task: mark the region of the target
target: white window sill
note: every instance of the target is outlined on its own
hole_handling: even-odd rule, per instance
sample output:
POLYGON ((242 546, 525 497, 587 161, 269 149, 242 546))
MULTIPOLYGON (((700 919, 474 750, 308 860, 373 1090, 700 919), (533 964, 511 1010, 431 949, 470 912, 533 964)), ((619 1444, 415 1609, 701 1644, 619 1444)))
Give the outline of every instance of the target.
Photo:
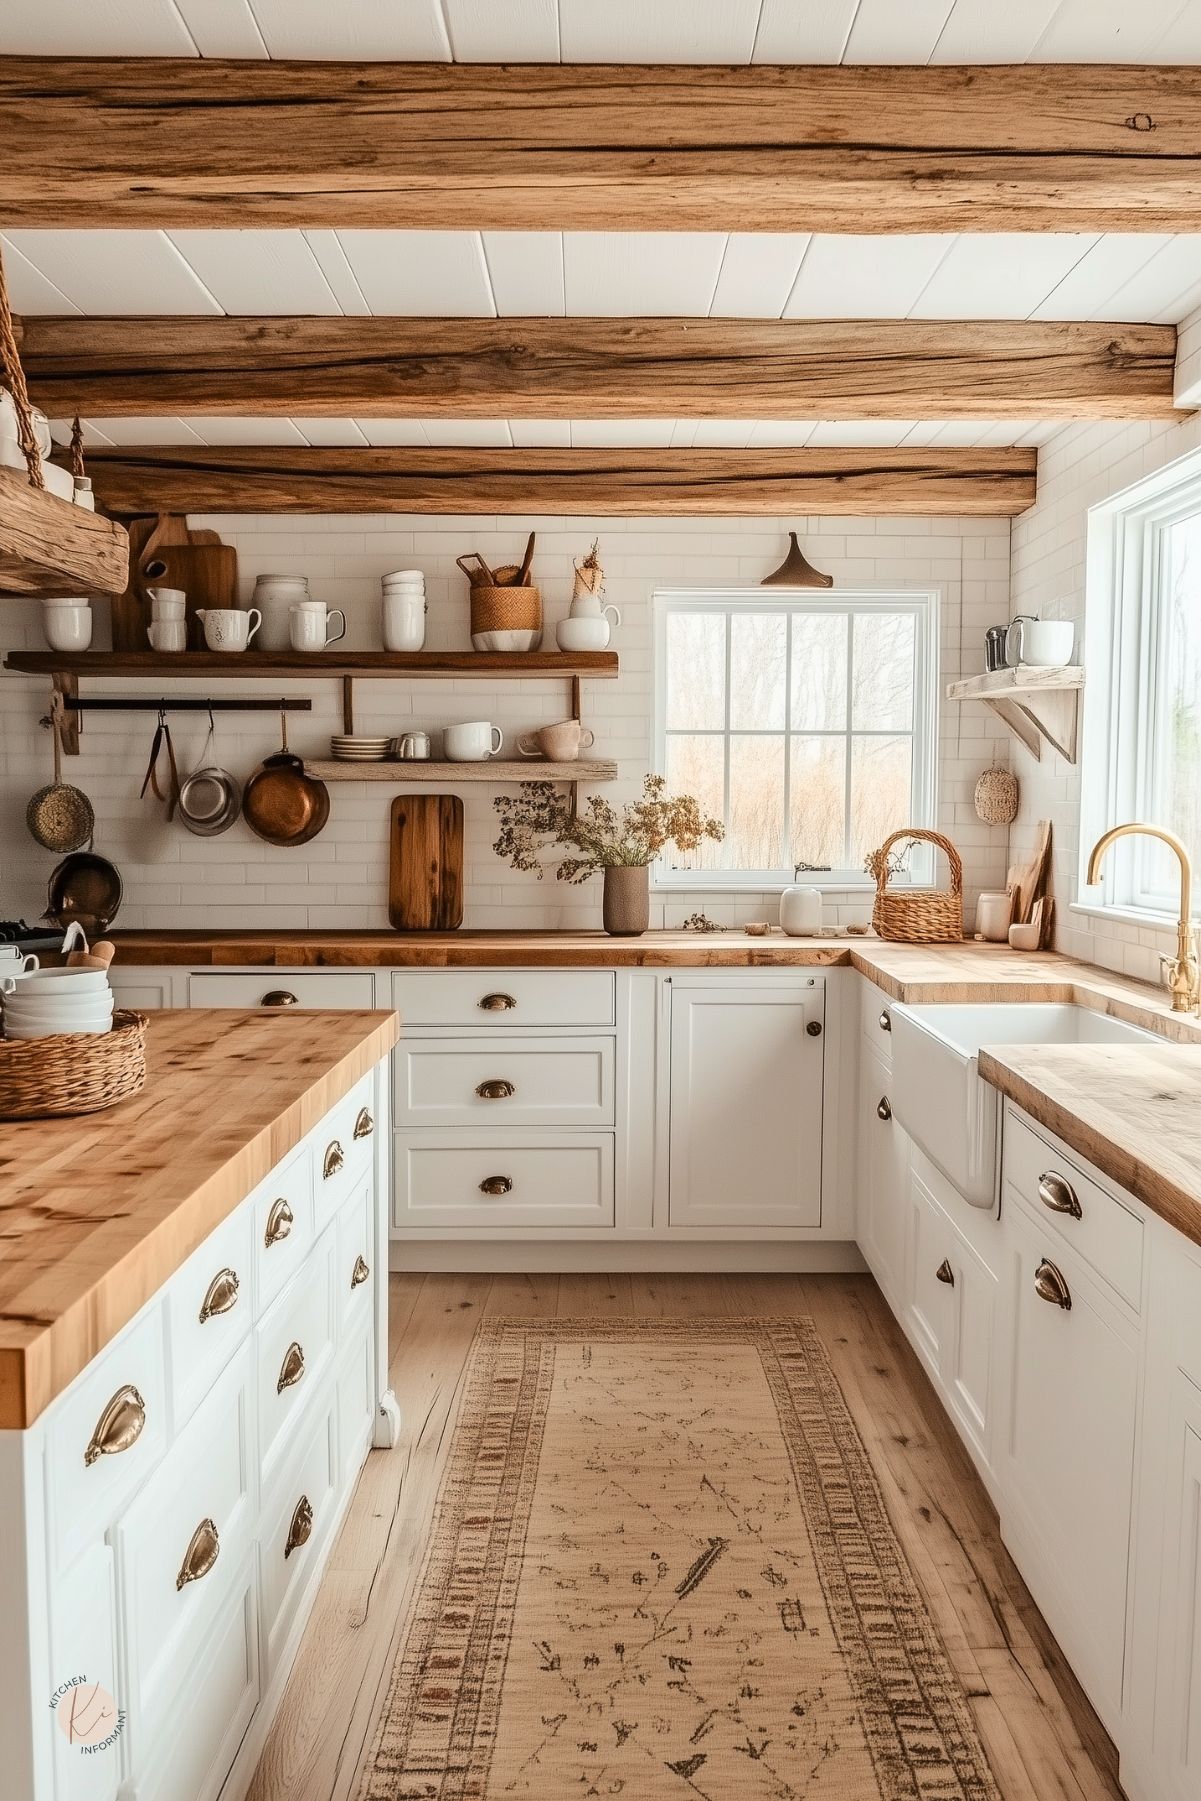
POLYGON ((742 894, 779 894, 793 886, 814 887, 823 893, 867 896, 875 892, 876 884, 870 880, 854 883, 846 881, 824 882, 803 871, 796 879, 776 880, 717 881, 673 879, 660 879, 652 882, 652 892, 663 895, 692 893, 736 897, 742 894))
POLYGON ((1117 923, 1130 924, 1153 930, 1175 931, 1177 924, 1176 915, 1144 909, 1118 905, 1105 905, 1097 903, 1085 903, 1077 901, 1070 904, 1069 909, 1071 913, 1117 923))

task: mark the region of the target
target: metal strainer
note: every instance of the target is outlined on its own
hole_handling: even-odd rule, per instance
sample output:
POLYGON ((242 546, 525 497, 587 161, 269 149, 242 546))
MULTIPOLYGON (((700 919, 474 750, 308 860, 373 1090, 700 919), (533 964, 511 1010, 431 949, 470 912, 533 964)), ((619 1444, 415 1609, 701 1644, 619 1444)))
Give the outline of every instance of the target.
POLYGON ((56 693, 52 699, 50 723, 53 737, 54 781, 36 792, 28 803, 26 815, 27 826, 34 840, 44 848, 61 855, 80 850, 91 844, 95 823, 94 812, 88 797, 79 789, 61 781, 61 749, 62 697, 56 693))

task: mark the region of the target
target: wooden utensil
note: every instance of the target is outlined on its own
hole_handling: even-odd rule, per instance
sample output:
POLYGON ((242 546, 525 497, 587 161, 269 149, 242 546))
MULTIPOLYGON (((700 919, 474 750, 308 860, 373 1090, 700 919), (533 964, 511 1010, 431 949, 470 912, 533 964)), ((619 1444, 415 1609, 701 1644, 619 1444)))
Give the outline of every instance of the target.
POLYGON ((489 586, 497 585, 494 573, 479 552, 469 552, 456 558, 457 564, 467 576, 472 585, 482 584, 489 586), (478 568, 474 571, 468 567, 468 563, 472 558, 478 564, 478 568))
POLYGON ((525 553, 518 573, 516 585, 524 587, 528 584, 534 550, 536 533, 531 531, 529 536, 525 553))
POLYGON ((452 930, 461 925, 463 914, 463 803, 459 796, 422 794, 398 796, 391 803, 389 869, 389 919, 395 929, 405 931, 452 930))

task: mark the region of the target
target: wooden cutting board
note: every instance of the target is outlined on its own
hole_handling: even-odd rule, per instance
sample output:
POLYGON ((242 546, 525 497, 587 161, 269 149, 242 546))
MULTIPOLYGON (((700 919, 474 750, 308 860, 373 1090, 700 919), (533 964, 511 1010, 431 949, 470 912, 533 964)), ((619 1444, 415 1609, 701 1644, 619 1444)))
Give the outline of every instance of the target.
POLYGON ((196 618, 197 608, 229 608, 237 605, 237 555, 235 547, 223 544, 216 532, 205 530, 190 533, 183 515, 159 515, 151 519, 134 519, 129 525, 131 555, 129 584, 124 594, 113 601, 112 614, 113 649, 118 650, 146 650, 151 610, 149 588, 161 585, 185 591, 189 649, 204 648, 202 624, 196 618), (159 564, 165 565, 165 572, 157 573, 159 564))
POLYGON ((463 803, 459 796, 422 794, 396 797, 391 804, 389 852, 389 919, 394 928, 401 931, 448 930, 461 926, 463 914, 463 803))

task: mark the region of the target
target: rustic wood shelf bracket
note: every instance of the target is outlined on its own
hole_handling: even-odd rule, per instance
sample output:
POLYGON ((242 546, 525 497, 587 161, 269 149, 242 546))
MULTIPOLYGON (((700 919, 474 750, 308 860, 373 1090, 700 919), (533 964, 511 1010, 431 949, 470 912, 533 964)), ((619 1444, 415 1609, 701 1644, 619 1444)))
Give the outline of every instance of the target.
POLYGON ((1070 764, 1075 765, 1078 755, 1080 698, 1085 675, 1080 667, 1046 668, 1020 666, 954 682, 947 687, 946 698, 955 703, 974 699, 987 706, 1037 762, 1041 760, 1043 743, 1047 743, 1070 764))

